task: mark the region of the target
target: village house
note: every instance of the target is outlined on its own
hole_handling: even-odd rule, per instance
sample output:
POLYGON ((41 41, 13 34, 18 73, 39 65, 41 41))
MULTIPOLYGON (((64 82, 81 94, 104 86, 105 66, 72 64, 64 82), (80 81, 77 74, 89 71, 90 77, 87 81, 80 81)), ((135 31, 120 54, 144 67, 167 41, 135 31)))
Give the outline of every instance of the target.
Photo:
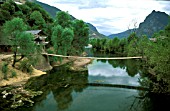
POLYGON ((0 52, 10 52, 11 50, 11 46, 6 40, 5 42, 1 41, 0 42, 0 52))
MULTIPOLYGON (((49 44, 47 43, 50 43, 45 41, 47 37, 43 35, 45 34, 42 33, 42 30, 28 30, 30 31, 26 31, 26 33, 29 33, 34 35, 34 41, 36 45, 42 45, 44 50, 45 50, 45 45, 49 44)), ((10 52, 11 50, 11 45, 9 41, 5 41, 5 43, 3 39, 3 43, 1 40, 0 43, 0 52, 10 52)))
POLYGON ((28 30, 30 31, 26 31, 26 33, 30 33, 34 35, 34 40, 37 45, 46 45, 50 42, 46 42, 45 40, 47 37, 42 35, 44 35, 42 32, 42 30, 28 30))
POLYGON ((157 42, 158 39, 163 39, 161 40, 168 38, 165 36, 160 36, 156 38, 149 38, 150 41, 157 42))

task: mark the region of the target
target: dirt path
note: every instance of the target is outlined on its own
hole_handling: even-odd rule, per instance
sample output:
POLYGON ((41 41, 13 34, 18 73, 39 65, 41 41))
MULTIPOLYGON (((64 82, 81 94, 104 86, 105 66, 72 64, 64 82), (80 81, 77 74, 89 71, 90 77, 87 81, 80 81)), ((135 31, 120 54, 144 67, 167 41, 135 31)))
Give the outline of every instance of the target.
POLYGON ((4 54, 0 54, 0 60, 8 58, 13 56, 13 54, 6 55, 4 54))

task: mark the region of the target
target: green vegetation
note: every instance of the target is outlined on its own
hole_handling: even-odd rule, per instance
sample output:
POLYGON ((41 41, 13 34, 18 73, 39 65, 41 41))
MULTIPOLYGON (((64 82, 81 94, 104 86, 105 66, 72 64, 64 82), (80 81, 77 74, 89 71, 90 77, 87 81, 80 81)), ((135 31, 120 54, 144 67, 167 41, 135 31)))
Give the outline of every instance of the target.
POLYGON ((125 50, 127 46, 127 40, 125 39, 120 39, 116 38, 112 39, 108 39, 104 38, 105 39, 91 39, 90 42, 93 46, 93 49, 97 51, 102 51, 115 54, 121 54, 122 56, 126 56, 126 50, 125 50))
POLYGON ((11 78, 17 77, 17 73, 13 70, 11 72, 11 78))
POLYGON ((84 50, 84 46, 88 46, 87 45, 89 41, 89 36, 88 38, 89 34, 89 29, 87 24, 86 24, 81 20, 74 20, 73 22, 73 26, 74 36, 71 49, 71 54, 69 55, 78 55, 82 54, 82 53, 84 50))
POLYGON ((89 31, 88 26, 81 20, 72 20, 69 14, 66 12, 65 12, 62 11, 57 13, 55 23, 54 21, 54 26, 52 32, 52 36, 51 40, 55 50, 56 54, 67 55, 80 55, 84 50, 84 45, 85 47, 88 43, 89 37, 88 39, 89 31))
POLYGON ((4 63, 2 67, 2 72, 4 75, 4 79, 8 80, 7 79, 7 75, 8 69, 8 64, 6 63, 4 63))
POLYGON ((163 93, 167 93, 167 95, 170 91, 170 62, 169 64, 170 58, 170 39, 170 22, 169 24, 165 29, 163 32, 163 34, 160 33, 156 38, 156 43, 152 42, 150 42, 147 44, 147 48, 144 51, 146 58, 147 56, 147 61, 150 72, 152 72, 153 78, 151 79, 152 81, 151 85, 154 92, 163 93))
MULTIPOLYGON (((20 5, 14 4, 16 3, 11 0, 7 0, 7 1, 0 5, 0 11, 1 15, 0 22, 0 29, 2 29, 0 35, 0 40, 3 45, 8 45, 6 46, 11 47, 13 54, 14 52, 14 57, 12 66, 15 67, 16 62, 20 61, 25 57, 30 60, 32 65, 32 63, 31 59, 36 58, 36 57, 29 56, 32 55, 36 53, 41 53, 42 49, 34 44, 34 36, 25 32, 25 31, 30 30, 42 30, 43 35, 48 37, 49 44, 45 47, 47 48, 54 49, 55 54, 70 55, 80 55, 84 50, 84 45, 85 47, 88 43, 89 29, 87 25, 81 20, 73 20, 71 16, 66 12, 62 11, 58 12, 55 18, 56 19, 52 19, 48 13, 39 5, 33 2, 28 1, 24 4, 20 5), (22 55, 19 59, 17 54, 22 55)), ((50 59, 53 60, 57 60, 55 59, 50 59)))
MULTIPOLYGON (((84 46, 86 46, 89 42, 89 27, 84 21, 80 20, 73 19, 67 12, 61 11, 57 13, 55 18, 53 20, 50 16, 41 6, 35 3, 31 2, 27 2, 23 5, 19 5, 15 4, 12 0, 8 0, 8 1, 0 5, 0 41, 6 45, 12 46, 12 51, 14 54, 13 62, 12 66, 15 67, 16 62, 21 62, 19 69, 25 72, 32 73, 32 66, 33 62, 30 60, 37 57, 29 56, 40 51, 34 43, 34 36, 24 32, 27 30, 35 30, 41 29, 44 36, 48 36, 48 40, 50 43, 46 47, 48 52, 57 54, 66 55, 81 55, 84 50, 84 46), (22 56, 19 58, 17 57, 17 53, 22 56), (28 59, 23 59, 25 57, 28 59)), ((168 94, 170 91, 170 56, 170 24, 164 30, 157 33, 153 35, 156 39, 156 42, 151 41, 145 36, 137 36, 136 33, 132 33, 128 38, 120 39, 116 38, 112 39, 91 39, 90 42, 93 46, 94 50, 99 51, 103 51, 107 53, 119 54, 123 56, 143 56, 144 67, 149 71, 148 78, 149 76, 148 82, 152 91, 156 93, 163 93, 168 94)), ((7 65, 3 65, 2 70, 4 74, 4 79, 7 79, 7 65)), ((56 61, 58 58, 50 58, 50 62, 56 61)), ((11 75, 13 78, 16 74, 13 71, 11 75)))
POLYGON ((9 43, 12 47, 12 50, 14 54, 14 58, 12 66, 15 67, 15 63, 20 61, 21 60, 26 56, 28 56, 28 55, 33 53, 35 48, 34 42, 33 39, 33 35, 29 34, 25 32, 23 31, 25 31, 27 26, 24 23, 22 19, 18 18, 15 18, 11 20, 6 22, 3 26, 3 31, 6 36, 7 41, 9 41, 9 43), (21 53, 19 54, 21 54, 21 58, 19 59, 17 59, 17 54, 21 53))
POLYGON ((30 62, 28 62, 30 61, 25 59, 21 61, 19 66, 19 70, 21 70, 23 72, 31 74, 33 73, 33 68, 30 62))
POLYGON ((94 50, 107 52, 115 54, 122 54, 122 56, 143 56, 143 64, 140 66, 142 67, 148 71, 146 75, 149 79, 146 80, 144 77, 146 83, 147 80, 147 84, 149 84, 151 91, 155 93, 168 94, 170 93, 170 62, 169 64, 170 58, 170 32, 170 22, 169 25, 163 30, 158 33, 154 34, 156 41, 152 41, 147 38, 149 37, 143 36, 137 36, 136 33, 132 33, 127 39, 120 39, 116 38, 112 39, 91 39, 90 42, 93 46, 94 50))
POLYGON ((1 97, 0 102, 2 103, 1 105, 1 109, 6 111, 13 110, 19 107, 23 106, 27 107, 29 106, 33 106, 34 103, 33 98, 42 94, 42 91, 33 91, 24 89, 22 86, 7 86, 9 87, 4 87, 0 89, 0 99, 1 97), (3 101, 6 99, 8 99, 8 101, 6 102, 3 101))

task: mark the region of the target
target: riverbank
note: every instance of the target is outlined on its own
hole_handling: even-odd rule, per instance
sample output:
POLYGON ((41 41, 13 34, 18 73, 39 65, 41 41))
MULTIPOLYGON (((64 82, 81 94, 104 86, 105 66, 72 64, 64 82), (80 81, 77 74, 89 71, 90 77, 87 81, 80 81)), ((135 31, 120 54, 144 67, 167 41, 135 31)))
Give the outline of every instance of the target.
MULTIPOLYGON (((25 84, 28 80, 32 77, 40 76, 46 74, 46 72, 42 70, 39 70, 33 67, 33 73, 31 74, 25 73, 17 69, 12 67, 11 62, 12 58, 12 54, 4 55, 5 54, 0 54, 0 87, 3 86, 7 86, 9 85, 16 86, 25 84), (2 69, 2 65, 6 62, 9 61, 7 62, 11 61, 10 62, 8 66, 8 70, 7 74, 8 76, 7 80, 4 79, 4 75, 1 70, 2 69), (10 76, 12 72, 16 72, 16 77, 10 77, 10 76)), ((86 65, 92 62, 92 59, 86 58, 79 58, 73 57, 75 58, 64 58, 62 62, 57 62, 52 65, 53 67, 58 66, 60 66, 66 64, 70 64, 69 67, 70 70, 75 71, 82 71, 87 70, 87 69, 86 65)))
POLYGON ((59 62, 54 62, 52 65, 52 67, 57 67, 63 65, 68 65, 70 71, 83 71, 87 70, 87 67, 85 67, 93 61, 93 59, 87 58, 82 58, 72 57, 70 58, 64 58, 62 61, 62 62, 57 61, 59 62))
POLYGON ((11 85, 16 86, 25 84, 28 80, 28 79, 32 77, 39 76, 46 74, 47 73, 40 70, 36 70, 38 69, 33 68, 33 73, 31 74, 25 73, 17 69, 12 67, 11 62, 9 62, 12 57, 13 55, 11 54, 7 55, 3 54, 0 54, 0 87, 3 86, 11 85), (8 61, 9 63, 8 68, 7 75, 7 79, 4 79, 4 74, 3 74, 1 69, 2 69, 3 64, 7 62, 8 61), (11 77, 12 72, 15 72, 16 73, 15 77, 11 77))

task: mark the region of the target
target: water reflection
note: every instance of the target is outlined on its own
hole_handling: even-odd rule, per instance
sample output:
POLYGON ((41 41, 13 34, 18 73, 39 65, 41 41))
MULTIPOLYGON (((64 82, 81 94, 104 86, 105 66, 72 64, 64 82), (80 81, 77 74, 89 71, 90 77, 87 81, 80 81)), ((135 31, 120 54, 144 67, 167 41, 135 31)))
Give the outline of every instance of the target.
MULTIPOLYGON (((138 90, 128 89, 119 88, 107 87, 90 86, 88 83, 98 82, 102 84, 106 83, 109 84, 122 84, 134 86, 139 86, 138 80, 139 76, 138 71, 129 71, 137 74, 132 76, 128 76, 132 74, 127 72, 127 67, 124 62, 120 61, 97 61, 95 60, 92 64, 88 65, 88 72, 71 72, 67 70, 63 67, 59 68, 59 67, 55 68, 51 71, 50 71, 48 75, 43 75, 43 76, 30 79, 26 86, 28 88, 36 90, 40 90, 44 92, 42 96, 36 98, 34 107, 28 108, 23 108, 16 110, 19 111, 56 111, 98 111, 134 111, 134 108, 130 108, 138 95, 138 90)), ((141 107, 137 110, 140 111, 141 107)), ((136 103, 134 106, 136 107, 136 103)), ((128 68, 131 69, 133 68, 128 68)))
POLYGON ((140 78, 143 70, 141 70, 138 64, 139 61, 129 60, 110 60, 100 61, 94 60, 92 64, 88 65, 88 72, 71 72, 67 70, 63 67, 59 68, 59 67, 55 68, 51 71, 50 71, 48 75, 44 75, 40 77, 36 77, 29 80, 26 87, 31 89, 43 91, 43 95, 36 98, 34 106, 29 108, 25 107, 16 110, 19 111, 155 111, 167 108, 168 104, 170 100, 164 97, 160 96, 155 96, 154 94, 148 93, 148 91, 130 89, 110 87, 104 87, 104 85, 101 87, 89 85, 88 83, 111 84, 115 84, 135 86, 139 86, 142 85, 138 83, 138 78, 140 78))
MULTIPOLYGON (((46 100, 47 98, 54 98, 50 100, 53 101, 55 100, 55 103, 57 103, 57 106, 58 110, 63 110, 68 108, 71 104, 73 100, 72 95, 72 93, 73 91, 79 93, 83 91, 87 86, 86 84, 88 83, 88 73, 86 72, 81 72, 81 74, 79 73, 71 72, 64 70, 52 70, 49 75, 44 75, 40 77, 36 78, 34 78, 28 82, 26 87, 32 89, 37 90, 41 90, 44 92, 42 97, 37 99, 36 108, 35 106, 34 110, 39 111, 44 111, 40 108, 44 107, 43 108, 45 107, 40 105, 43 104, 43 102, 40 102, 40 103, 37 101, 41 101, 45 99, 45 100, 44 102, 49 102, 49 100, 46 100), (38 105, 38 109, 37 107, 38 105)), ((48 108, 50 106, 49 104, 48 108)))
POLYGON ((139 75, 139 70, 137 66, 133 67, 127 65, 134 63, 132 64, 137 64, 138 61, 128 60, 98 60, 94 60, 92 64, 88 65, 89 81, 92 82, 98 81, 100 82, 113 84, 117 84, 138 86, 140 85, 138 81, 139 75))

